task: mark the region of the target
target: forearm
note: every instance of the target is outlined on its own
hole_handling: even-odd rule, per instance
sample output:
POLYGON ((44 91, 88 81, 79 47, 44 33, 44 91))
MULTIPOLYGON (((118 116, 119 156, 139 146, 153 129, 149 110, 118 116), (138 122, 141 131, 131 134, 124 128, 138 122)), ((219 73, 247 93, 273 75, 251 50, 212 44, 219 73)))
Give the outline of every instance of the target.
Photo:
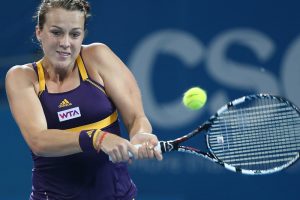
POLYGON ((127 129, 129 133, 129 137, 132 138, 135 134, 140 133, 152 133, 152 127, 149 121, 146 116, 142 116, 140 117, 136 117, 133 121, 132 123, 127 125, 127 129))
POLYGON ((51 129, 49 129, 36 134, 34 135, 36 136, 31 137, 30 141, 28 141, 30 147, 34 154, 41 156, 48 157, 56 157, 69 155, 77 153, 82 152, 82 151, 79 144, 79 134, 81 133, 75 133, 63 130, 51 129))

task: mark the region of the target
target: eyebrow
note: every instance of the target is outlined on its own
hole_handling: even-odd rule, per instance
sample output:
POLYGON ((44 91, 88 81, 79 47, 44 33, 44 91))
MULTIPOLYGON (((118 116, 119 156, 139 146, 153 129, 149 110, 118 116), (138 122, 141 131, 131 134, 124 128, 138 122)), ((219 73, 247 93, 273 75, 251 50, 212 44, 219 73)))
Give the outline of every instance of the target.
MULTIPOLYGON (((60 27, 55 25, 52 25, 51 28, 64 29, 60 27)), ((76 27, 77 28, 72 28, 72 30, 82 30, 82 28, 76 27)))

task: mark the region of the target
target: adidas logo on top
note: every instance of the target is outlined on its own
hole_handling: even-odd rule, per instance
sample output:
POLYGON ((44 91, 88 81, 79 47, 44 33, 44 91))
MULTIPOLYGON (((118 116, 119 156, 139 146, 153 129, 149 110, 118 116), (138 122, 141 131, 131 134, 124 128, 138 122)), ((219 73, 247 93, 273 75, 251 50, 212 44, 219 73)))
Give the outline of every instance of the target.
POLYGON ((65 107, 70 106, 73 104, 66 99, 64 99, 59 105, 58 107, 61 108, 65 107))

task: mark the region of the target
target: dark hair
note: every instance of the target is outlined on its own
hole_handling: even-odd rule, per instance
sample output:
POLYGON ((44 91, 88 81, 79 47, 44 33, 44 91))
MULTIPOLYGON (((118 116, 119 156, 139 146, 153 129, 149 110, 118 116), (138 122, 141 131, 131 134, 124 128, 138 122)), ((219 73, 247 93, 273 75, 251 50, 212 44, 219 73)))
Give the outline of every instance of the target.
POLYGON ((45 23, 46 18, 45 16, 49 11, 50 9, 55 8, 62 8, 66 10, 73 11, 79 11, 84 12, 85 22, 85 27, 86 29, 87 19, 91 16, 90 11, 90 6, 87 0, 42 0, 41 4, 39 5, 36 13, 34 17, 33 17, 37 22, 38 27, 42 30, 45 23))

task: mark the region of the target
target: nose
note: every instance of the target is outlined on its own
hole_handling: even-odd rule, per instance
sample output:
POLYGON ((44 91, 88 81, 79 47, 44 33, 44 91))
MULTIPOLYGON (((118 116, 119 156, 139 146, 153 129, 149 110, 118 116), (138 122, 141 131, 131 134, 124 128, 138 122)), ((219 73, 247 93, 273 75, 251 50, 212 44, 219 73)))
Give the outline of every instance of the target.
POLYGON ((68 35, 65 35, 65 36, 61 38, 60 43, 60 47, 65 48, 65 49, 70 47, 70 39, 68 35))

